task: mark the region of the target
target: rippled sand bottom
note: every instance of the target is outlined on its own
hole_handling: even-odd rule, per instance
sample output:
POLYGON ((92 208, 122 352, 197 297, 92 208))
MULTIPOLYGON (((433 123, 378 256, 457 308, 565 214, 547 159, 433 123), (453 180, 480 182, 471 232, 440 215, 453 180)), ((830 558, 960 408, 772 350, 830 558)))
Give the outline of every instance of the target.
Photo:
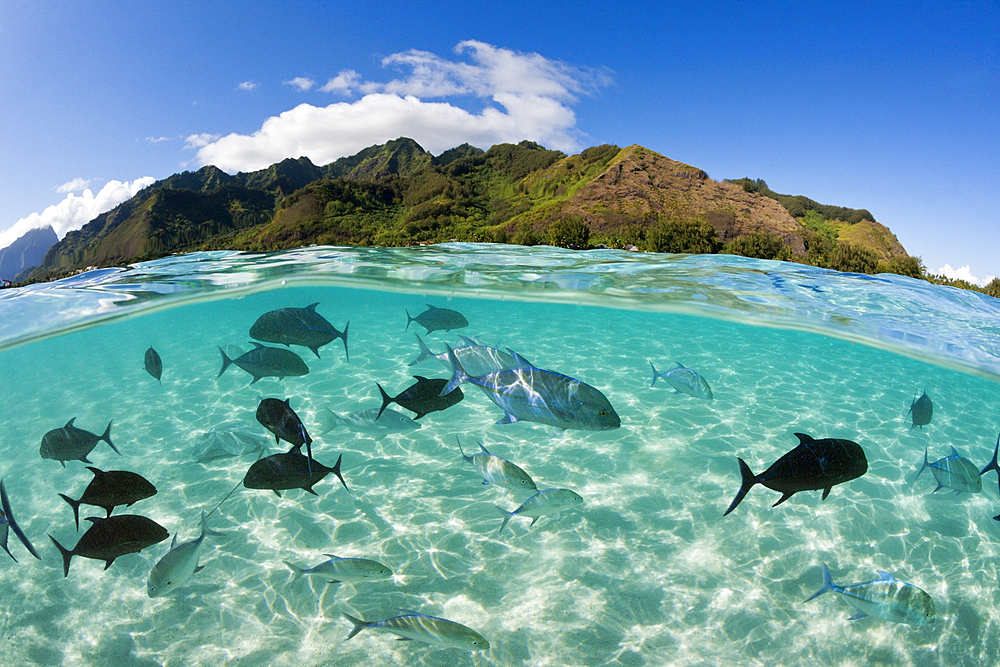
POLYGON ((673 665, 997 665, 1000 631, 998 484, 990 472, 981 495, 934 494, 929 474, 907 486, 929 446, 931 459, 947 456, 952 445, 980 467, 988 463, 999 427, 1000 384, 862 346, 803 333, 751 327, 685 316, 546 304, 453 299, 330 288, 293 288, 244 298, 189 305, 1 352, 0 468, 18 520, 45 559, 37 562, 10 536, 18 564, 0 553, 0 628, 6 664, 79 665, 673 665), (168 598, 148 599, 145 579, 168 542, 119 559, 105 572, 101 562, 75 557, 68 579, 46 532, 70 547, 78 540, 70 509, 57 493, 78 497, 91 478, 83 463, 42 460, 37 452, 42 435, 76 416, 76 426, 99 433, 113 419, 112 438, 124 456, 99 443, 91 458, 97 468, 137 471, 158 486, 159 494, 126 510, 151 517, 184 541, 198 536, 200 511, 212 509, 242 478, 254 456, 195 463, 191 456, 198 436, 220 422, 240 420, 254 427, 258 396, 287 398, 316 437, 314 456, 331 467, 341 453, 351 496, 331 476, 316 485, 317 497, 300 490, 276 494, 240 488, 208 522, 226 536, 207 538, 201 560, 206 568, 168 598), (436 352, 461 333, 515 349, 538 366, 579 378, 603 390, 622 417, 622 428, 610 432, 554 431, 534 424, 494 425, 502 413, 471 385, 460 405, 422 418, 422 429, 376 441, 341 430, 318 436, 321 408, 347 413, 379 405, 377 381, 393 396, 412 382, 411 374, 448 377, 435 361, 408 368, 418 349, 403 308, 416 315, 427 301, 462 311, 472 324, 467 330, 423 336, 436 352), (220 345, 247 345, 249 325, 266 310, 318 302, 318 311, 339 328, 350 318, 350 364, 339 340, 321 349, 322 359, 295 347, 311 369, 307 376, 256 382, 235 366, 218 378, 220 345), (721 516, 739 488, 738 455, 758 473, 797 444, 794 432, 856 440, 867 452, 869 472, 820 500, 820 492, 805 492, 772 509, 779 494, 758 485, 729 517, 721 516), (824 561, 840 585, 870 580, 880 568, 924 589, 936 600, 938 621, 925 628, 871 619, 848 621, 854 610, 835 594, 802 602, 821 586, 824 561), (501 535, 498 506, 512 510, 530 495, 486 486, 459 454, 456 437, 472 450, 477 442, 522 466, 540 486, 572 488, 586 499, 583 509, 530 522, 515 516, 501 535), (459 621, 483 634, 493 646, 485 653, 440 650, 370 629, 345 642, 351 627, 342 612, 376 621, 396 615, 403 608, 459 621), (324 578, 296 578, 283 561, 315 566, 327 554, 375 559, 394 569, 391 581, 326 586, 324 578), (676 360, 702 373, 716 394, 714 402, 673 394, 662 381, 651 389, 648 358, 664 371, 676 360), (934 401, 934 422, 914 431, 903 419, 915 391, 925 388, 934 401), (152 344, 164 360, 162 387, 143 371, 143 351, 152 344))

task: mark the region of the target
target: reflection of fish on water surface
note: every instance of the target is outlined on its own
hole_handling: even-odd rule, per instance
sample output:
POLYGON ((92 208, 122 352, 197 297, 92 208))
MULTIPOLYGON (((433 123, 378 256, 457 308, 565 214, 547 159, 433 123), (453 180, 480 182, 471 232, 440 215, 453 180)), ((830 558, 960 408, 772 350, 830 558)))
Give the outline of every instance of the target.
MULTIPOLYGON (((933 463, 929 462, 927 448, 925 448, 923 463, 911 483, 915 483, 925 468, 929 468, 937 482, 937 486, 932 492, 936 492, 942 488, 949 488, 954 490, 957 494, 962 492, 975 493, 980 493, 982 489, 981 473, 975 464, 958 454, 957 450, 952 445, 952 454, 933 463)), ((991 468, 988 466, 983 472, 991 468)))
POLYGON ((908 583, 899 581, 887 572, 879 570, 880 579, 841 587, 833 582, 828 566, 823 563, 823 587, 805 601, 808 602, 823 594, 831 591, 842 595, 847 602, 858 611, 847 620, 856 620, 870 615, 894 622, 920 625, 929 624, 935 620, 936 614, 933 600, 925 591, 908 583))
POLYGON ((405 614, 381 621, 368 622, 345 613, 343 615, 355 625, 347 637, 348 641, 363 630, 369 628, 386 630, 406 640, 414 640, 445 648, 456 648, 469 651, 482 651, 490 648, 489 642, 474 630, 453 621, 402 609, 405 614))
POLYGON ((249 333, 250 337, 261 341, 289 345, 299 345, 309 348, 320 359, 319 348, 338 338, 342 340, 345 350, 345 357, 349 360, 347 340, 349 321, 343 331, 339 331, 328 321, 316 312, 317 302, 303 308, 283 308, 265 313, 258 318, 252 326, 249 333))

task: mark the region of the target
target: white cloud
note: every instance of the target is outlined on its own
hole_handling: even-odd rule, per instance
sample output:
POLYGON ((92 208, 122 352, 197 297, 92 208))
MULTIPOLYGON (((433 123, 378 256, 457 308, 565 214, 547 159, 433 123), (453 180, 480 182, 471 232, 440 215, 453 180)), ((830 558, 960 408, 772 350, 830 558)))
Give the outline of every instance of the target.
POLYGON ((957 269, 953 268, 950 264, 945 264, 944 267, 940 268, 932 273, 944 276, 950 279, 960 279, 979 286, 984 287, 990 283, 996 276, 990 275, 983 279, 974 276, 969 265, 963 266, 957 269))
POLYGON ((146 141, 152 143, 159 143, 164 141, 168 141, 171 139, 164 136, 156 137, 150 136, 145 138, 146 141))
POLYGON ((239 90, 246 91, 251 91, 257 88, 259 85, 258 83, 251 81, 245 81, 240 83, 237 87, 239 90))
MULTIPOLYGON (((571 104, 582 94, 591 94, 611 81, 606 71, 580 68, 532 53, 521 53, 475 41, 463 41, 456 47, 457 60, 450 60, 425 51, 410 50, 384 58, 383 66, 408 69, 409 75, 385 83, 365 81, 353 70, 343 70, 319 89, 326 92, 363 95, 359 100, 318 107, 305 103, 264 121, 260 129, 250 135, 233 134, 196 143, 189 136, 188 147, 198 148, 197 163, 212 164, 227 171, 257 170, 288 157, 306 156, 321 165, 373 145, 405 135, 435 154, 466 142, 485 148, 497 143, 533 140, 555 149, 571 152, 579 148, 580 138, 571 104), (429 99, 462 96, 488 100, 482 111, 472 112, 448 102, 429 99)), ((284 82, 308 91, 293 80, 284 82)), ((310 89, 314 82, 305 78, 310 89)))
POLYGON ((156 181, 151 177, 144 177, 128 182, 110 180, 96 195, 89 189, 85 189, 80 196, 69 193, 60 203, 48 207, 40 213, 34 213, 17 221, 9 228, 0 232, 0 248, 5 248, 32 229, 45 227, 51 225, 61 239, 66 232, 78 229, 99 215, 128 200, 142 189, 156 181))
POLYGON ((304 77, 296 77, 292 79, 282 82, 286 85, 291 85, 301 92, 305 92, 314 87, 316 82, 314 80, 304 77))
POLYGON ((57 187, 55 191, 62 193, 68 193, 81 191, 90 185, 91 181, 79 177, 57 187))
POLYGON ((220 139, 221 135, 215 134, 204 133, 189 135, 185 140, 185 149, 200 148, 207 146, 220 139))

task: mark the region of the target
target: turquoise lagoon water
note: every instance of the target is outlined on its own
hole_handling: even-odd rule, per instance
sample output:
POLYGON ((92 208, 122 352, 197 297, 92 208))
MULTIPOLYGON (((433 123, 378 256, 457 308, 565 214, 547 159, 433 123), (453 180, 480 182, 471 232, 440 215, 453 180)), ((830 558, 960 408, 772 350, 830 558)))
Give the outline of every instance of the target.
POLYGON ((44 559, 35 561, 11 534, 9 544, 19 563, 0 553, 2 665, 58 665, 977 665, 997 664, 1000 644, 998 484, 989 472, 981 494, 933 493, 929 474, 908 486, 928 447, 933 461, 956 449, 981 467, 989 461, 1000 425, 1000 301, 894 276, 866 277, 728 256, 701 257, 452 244, 410 249, 315 248, 269 255, 206 253, 87 273, 60 282, 0 292, 0 469, 17 519, 44 559), (253 417, 260 396, 287 398, 315 437, 315 458, 330 466, 341 453, 351 496, 330 476, 316 486, 317 494, 239 489, 208 521, 226 536, 206 539, 199 572, 168 598, 148 599, 145 580, 169 542, 120 558, 106 572, 101 561, 74 558, 68 579, 47 533, 71 547, 80 536, 60 492, 77 498, 92 477, 82 463, 40 459, 41 436, 75 417, 77 426, 100 434, 110 419, 121 457, 101 442, 90 456, 97 468, 138 471, 157 486, 158 494, 125 510, 152 518, 184 541, 198 536, 200 510, 210 510, 244 477, 254 455, 194 462, 195 443, 216 424, 237 421, 264 432, 253 417), (376 381, 393 395, 412 383, 411 375, 449 376, 436 362, 407 366, 417 353, 415 327, 436 353, 463 334, 518 351, 538 366, 579 378, 603 391, 621 416, 622 428, 605 432, 557 431, 531 423, 495 425, 502 413, 471 384, 458 406, 424 416, 421 429, 376 440, 340 429, 319 435, 324 408, 342 414, 380 405, 376 381), (266 310, 314 304, 337 328, 350 321, 350 364, 339 340, 321 348, 322 359, 297 346, 310 374, 256 382, 234 366, 219 378, 219 345, 249 349, 248 328, 266 310), (856 440, 867 453, 869 472, 820 500, 820 492, 803 492, 776 508, 777 493, 758 485, 730 516, 722 516, 740 485, 737 456, 759 472, 797 444, 795 432, 856 440), (839 585, 871 580, 882 569, 929 592, 937 607, 937 622, 920 628, 872 618, 847 621, 854 611, 837 594, 802 602, 821 586, 824 561, 839 585), (455 437, 516 462, 542 487, 570 488, 585 498, 583 508, 536 522, 515 517, 501 535, 499 506, 511 511, 530 495, 488 486, 460 456, 455 437), (485 635, 492 648, 475 654, 404 641, 373 629, 345 641, 351 626, 342 613, 380 621, 403 608, 458 621, 485 635), (376 559, 394 570, 392 580, 327 586, 323 578, 297 579, 283 561, 314 566, 327 554, 376 559), (648 359, 665 371, 675 360, 702 373, 715 393, 712 402, 673 393, 660 381, 652 388, 648 359), (459 310, 471 322, 467 330, 429 333, 405 320, 427 303, 459 310), (932 424, 912 431, 905 415, 915 393, 925 389, 935 404, 932 424), (143 352, 152 345, 164 360, 162 387, 143 370, 143 352))

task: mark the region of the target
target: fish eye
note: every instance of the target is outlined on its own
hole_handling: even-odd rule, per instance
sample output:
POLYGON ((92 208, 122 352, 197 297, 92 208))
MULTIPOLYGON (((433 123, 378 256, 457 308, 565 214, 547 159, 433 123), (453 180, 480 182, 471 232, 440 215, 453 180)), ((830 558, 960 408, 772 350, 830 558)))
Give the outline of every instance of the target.
POLYGON ((599 416, 606 416, 607 414, 607 412, 603 410, 598 411, 598 413, 599 416))

